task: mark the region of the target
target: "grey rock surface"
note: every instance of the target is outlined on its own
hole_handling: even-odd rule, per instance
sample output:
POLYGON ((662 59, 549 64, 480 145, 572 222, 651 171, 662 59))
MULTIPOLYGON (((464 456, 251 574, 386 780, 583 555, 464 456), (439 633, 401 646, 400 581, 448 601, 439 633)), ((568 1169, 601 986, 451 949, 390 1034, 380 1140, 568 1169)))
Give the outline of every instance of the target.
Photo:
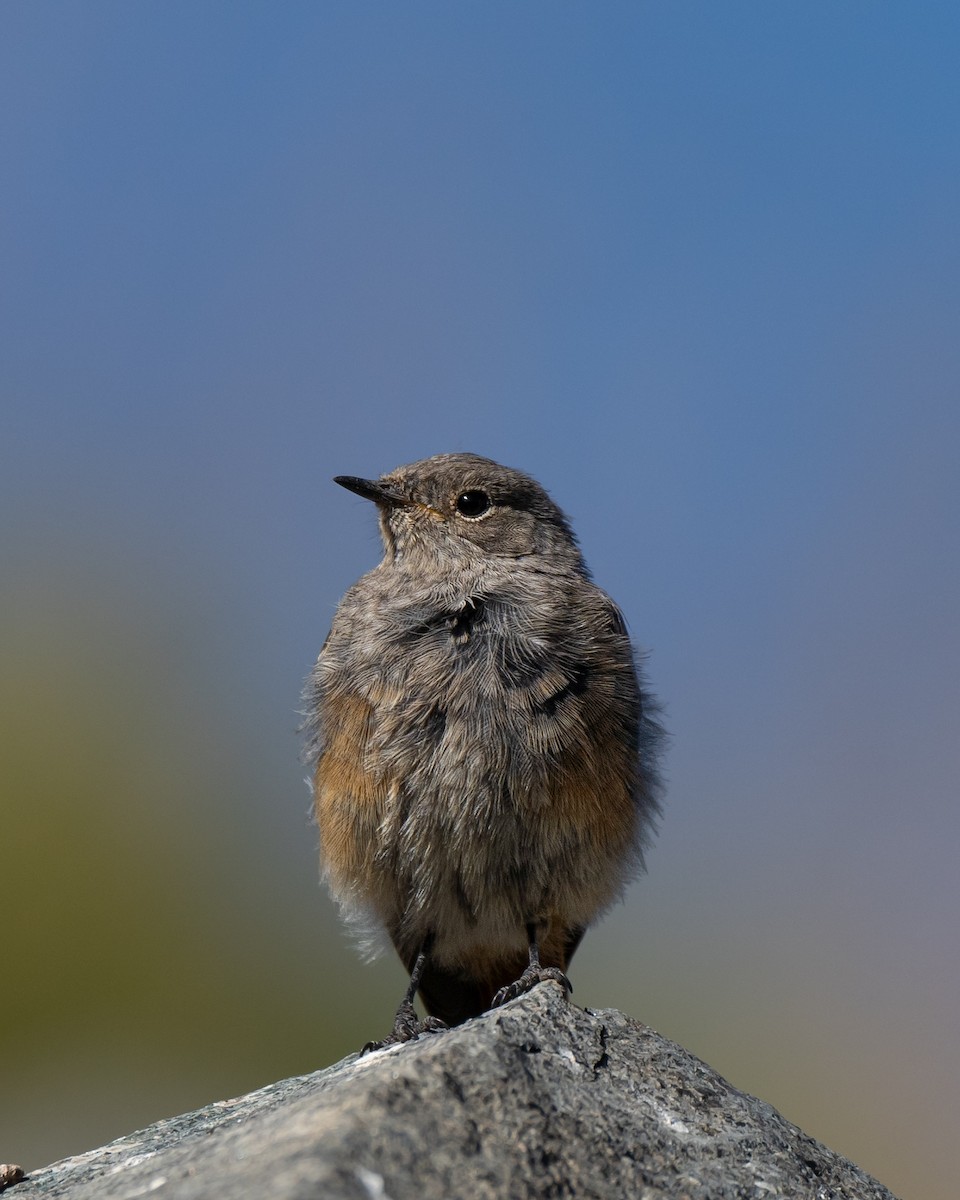
POLYGON ((542 984, 527 996, 459 1028, 365 1056, 170 1120, 35 1172, 7 1193, 16 1200, 171 1197, 369 1200, 511 1197, 749 1198, 802 1197, 806 1200, 892 1200, 884 1186, 789 1123, 768 1104, 740 1092, 685 1050, 615 1010, 588 1012, 566 1002, 558 985, 542 984))

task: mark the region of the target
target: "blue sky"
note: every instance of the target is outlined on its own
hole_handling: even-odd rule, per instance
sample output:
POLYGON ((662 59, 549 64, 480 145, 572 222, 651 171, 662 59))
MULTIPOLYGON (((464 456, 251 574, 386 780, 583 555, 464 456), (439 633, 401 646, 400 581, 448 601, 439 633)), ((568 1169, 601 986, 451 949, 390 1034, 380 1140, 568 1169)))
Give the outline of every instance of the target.
MULTIPOLYGON (((0 12, 0 537, 10 614, 42 591, 49 626, 66 627, 76 606, 121 613, 138 587, 197 627, 212 649, 207 702, 249 705, 265 787, 243 802, 252 838, 273 827, 278 876, 308 870, 290 847, 309 840, 295 738, 297 694, 341 593, 378 555, 372 512, 328 482, 335 473, 372 475, 434 452, 471 449, 534 473, 571 515, 596 578, 622 605, 666 707, 673 739, 663 837, 629 903, 583 944, 578 971, 608 973, 600 1001, 643 1015, 900 1189, 942 1186, 931 1147, 893 1151, 898 1105, 862 1107, 853 1076, 875 1095, 910 1087, 916 1105, 944 1060, 959 1068, 957 923, 958 415, 960 12, 951 4, 475 4, 59 3, 13 0, 0 12), (609 974, 614 945, 630 937, 634 965, 609 974), (886 1048, 908 1027, 915 1031, 901 1061, 886 1048), (778 1062, 788 1012, 791 1052, 778 1062)), ((938 1082, 923 1128, 959 1104, 954 1072, 938 1082)), ((0 625, 19 646, 53 637, 8 615, 0 625)), ((366 978, 344 950, 346 989, 366 978)))

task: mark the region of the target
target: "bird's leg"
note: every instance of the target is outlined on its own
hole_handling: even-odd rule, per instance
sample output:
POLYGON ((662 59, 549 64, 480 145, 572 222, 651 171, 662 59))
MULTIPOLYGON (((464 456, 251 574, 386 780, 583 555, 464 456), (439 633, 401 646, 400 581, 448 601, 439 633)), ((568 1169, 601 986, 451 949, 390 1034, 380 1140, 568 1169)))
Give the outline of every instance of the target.
POLYGON ((560 968, 541 966, 536 922, 530 922, 526 925, 529 953, 529 962, 519 979, 499 989, 494 996, 491 1004, 492 1008, 498 1007, 530 990, 540 982, 555 981, 561 985, 567 996, 572 992, 572 984, 560 968))
POLYGON ((448 1028, 444 1022, 430 1015, 421 1021, 417 1016, 414 1006, 414 1001, 420 985, 421 977, 433 943, 433 935, 429 934, 424 940, 415 962, 407 989, 396 1013, 393 1031, 384 1040, 367 1042, 361 1050, 361 1055, 374 1050, 416 1039, 423 1033, 443 1031, 448 1028))

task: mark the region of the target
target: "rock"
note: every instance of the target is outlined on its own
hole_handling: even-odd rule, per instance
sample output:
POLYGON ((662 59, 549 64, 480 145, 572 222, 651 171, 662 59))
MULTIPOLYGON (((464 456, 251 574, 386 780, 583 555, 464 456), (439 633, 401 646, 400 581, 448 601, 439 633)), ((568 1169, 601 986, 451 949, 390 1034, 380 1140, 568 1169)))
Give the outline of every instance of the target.
POLYGON ((23 1168, 16 1164, 0 1164, 0 1191, 23 1180, 25 1174, 23 1168))
POLYGON ((585 1011, 565 1001, 560 986, 548 982, 515 1002, 455 1029, 341 1063, 150 1127, 101 1148, 34 1172, 14 1189, 16 1200, 44 1197, 83 1200, 142 1197, 231 1200, 268 1196, 273 1200, 435 1200, 517 1197, 612 1197, 728 1200, 802 1197, 806 1200, 893 1200, 881 1184, 786 1121, 770 1105, 738 1091, 691 1054, 617 1011, 585 1011))

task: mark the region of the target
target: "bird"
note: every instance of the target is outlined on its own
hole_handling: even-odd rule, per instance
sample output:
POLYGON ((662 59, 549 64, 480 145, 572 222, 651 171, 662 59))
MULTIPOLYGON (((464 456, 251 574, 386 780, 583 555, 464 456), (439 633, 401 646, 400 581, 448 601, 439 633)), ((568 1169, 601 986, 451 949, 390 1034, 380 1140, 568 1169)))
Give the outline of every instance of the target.
POLYGON ((336 476, 335 483, 376 504, 383 544, 383 560, 345 592, 305 689, 306 761, 311 765, 314 808, 325 880, 348 920, 386 933, 411 977, 391 1033, 368 1050, 459 1024, 552 979, 569 994, 568 965, 585 931, 641 872, 660 810, 660 760, 665 733, 619 608, 592 580, 568 519, 535 478, 474 453, 437 454, 374 478, 336 476), (420 1020, 413 1004, 418 993, 428 1014, 420 1020))

